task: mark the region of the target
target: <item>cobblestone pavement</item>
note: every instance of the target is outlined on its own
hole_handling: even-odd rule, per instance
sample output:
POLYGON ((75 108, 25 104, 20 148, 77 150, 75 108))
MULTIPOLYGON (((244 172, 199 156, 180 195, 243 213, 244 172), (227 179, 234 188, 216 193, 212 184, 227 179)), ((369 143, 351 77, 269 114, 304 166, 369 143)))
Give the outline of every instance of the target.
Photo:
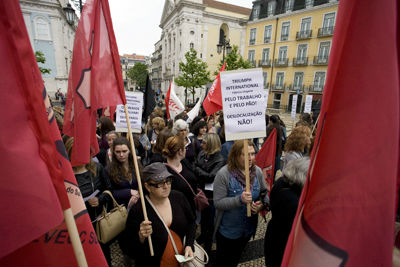
MULTIPOLYGON (((266 217, 266 221, 259 215, 259 221, 257 231, 254 239, 250 240, 243 253, 238 267, 253 267, 265 266, 264 259, 264 237, 266 229, 267 223, 271 217, 269 212, 266 217)), ((112 267, 130 267, 134 266, 134 263, 128 264, 125 263, 123 254, 119 247, 117 240, 111 246, 112 267)), ((210 257, 210 263, 206 266, 212 266, 213 259, 215 258, 215 245, 214 243, 210 257)))

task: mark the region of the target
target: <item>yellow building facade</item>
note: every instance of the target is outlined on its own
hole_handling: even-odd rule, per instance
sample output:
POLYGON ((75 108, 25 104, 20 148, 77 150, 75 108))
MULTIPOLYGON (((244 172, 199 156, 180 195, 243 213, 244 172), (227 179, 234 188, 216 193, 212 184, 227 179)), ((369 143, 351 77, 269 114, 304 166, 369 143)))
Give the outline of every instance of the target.
POLYGON ((337 1, 304 1, 299 5, 295 4, 300 1, 289 0, 283 1, 260 0, 253 2, 253 10, 247 25, 246 34, 246 43, 244 57, 253 63, 254 67, 262 67, 264 78, 264 88, 269 90, 268 108, 280 110, 291 110, 293 95, 298 95, 297 106, 297 112, 303 112, 306 95, 313 95, 313 102, 314 106, 321 98, 326 79, 329 57, 336 18, 338 5, 337 1))

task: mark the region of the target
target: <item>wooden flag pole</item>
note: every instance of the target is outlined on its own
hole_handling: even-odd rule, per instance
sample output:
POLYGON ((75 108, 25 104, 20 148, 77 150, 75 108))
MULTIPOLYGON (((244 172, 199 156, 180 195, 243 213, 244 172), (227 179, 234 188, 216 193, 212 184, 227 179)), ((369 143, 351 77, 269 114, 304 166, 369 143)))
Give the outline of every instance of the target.
POLYGON ((319 114, 318 116, 315 123, 314 124, 313 128, 312 129, 310 138, 311 138, 315 129, 319 119, 319 114))
POLYGON ((82 267, 86 267, 88 266, 84 251, 82 245, 78 231, 73 214, 71 208, 64 210, 63 213, 66 224, 68 231, 69 237, 70 237, 73 249, 78 265, 78 266, 82 267))
MULTIPOLYGON (((246 183, 245 188, 246 192, 250 192, 250 182, 249 165, 248 146, 248 140, 244 138, 243 142, 245 158, 244 157, 245 163, 245 175, 246 183)), ((247 216, 250 217, 251 217, 251 203, 247 203, 247 216)))
MULTIPOLYGON (((141 203, 143 212, 144 220, 148 220, 147 212, 145 204, 144 196, 143 191, 140 174, 139 171, 139 167, 137 161, 137 157, 133 140, 132 131, 130 123, 127 106, 125 103, 124 108, 125 114, 128 127, 128 134, 132 150, 132 154, 137 180, 141 203)), ((151 235, 148 238, 150 252, 151 256, 154 256, 154 253, 152 244, 151 235)))

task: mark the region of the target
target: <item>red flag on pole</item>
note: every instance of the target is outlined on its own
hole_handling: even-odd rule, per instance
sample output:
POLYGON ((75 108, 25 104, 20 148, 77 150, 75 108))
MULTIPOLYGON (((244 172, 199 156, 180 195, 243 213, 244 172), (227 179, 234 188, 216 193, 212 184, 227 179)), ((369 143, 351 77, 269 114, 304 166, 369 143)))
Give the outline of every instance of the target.
POLYGON ((273 183, 274 179, 275 153, 276 155, 276 129, 273 129, 273 130, 264 143, 262 147, 255 157, 256 165, 262 169, 265 181, 269 190, 269 192, 272 188, 273 183))
POLYGON ((0 258, 25 245, 62 222, 63 218, 62 210, 70 207, 63 182, 63 177, 58 165, 58 161, 52 156, 56 150, 55 145, 48 134, 49 125, 42 96, 43 82, 30 43, 20 8, 19 1, 0 1, 0 64, 2 78, 0 80, 1 95, 0 100, 0 109, 2 114, 8 114, 0 117, 0 124, 3 125, 0 138, 0 149, 3 155, 0 164, 1 179, 0 186, 0 199, 1 221, 0 234, 2 242, 0 249, 0 258))
POLYGON ((340 1, 336 26, 319 123, 308 176, 299 204, 298 210, 286 248, 282 266, 392 266, 392 254, 394 242, 394 228, 396 200, 396 184, 399 177, 399 66, 399 6, 397 0, 388 0, 383 4, 379 1, 359 1, 340 1))
POLYGON ((184 111, 184 106, 183 104, 177 96, 174 89, 175 85, 174 81, 171 81, 168 92, 167 93, 165 101, 166 105, 167 118, 170 119, 174 119, 176 115, 184 111))
MULTIPOLYGON (((222 110, 222 97, 221 88, 220 73, 218 73, 206 97, 203 102, 203 107, 207 115, 208 116, 220 110, 222 110)), ((226 63, 224 63, 219 72, 224 71, 225 71, 225 67, 226 63)))
POLYGON ((68 90, 66 106, 63 129, 64 133, 75 138, 71 158, 71 162, 73 166, 83 165, 89 162, 90 157, 96 155, 99 150, 96 135, 96 109, 116 106, 119 104, 125 104, 125 96, 118 50, 113 30, 109 7, 108 0, 88 0, 85 4, 75 36, 74 46, 68 86, 68 90))

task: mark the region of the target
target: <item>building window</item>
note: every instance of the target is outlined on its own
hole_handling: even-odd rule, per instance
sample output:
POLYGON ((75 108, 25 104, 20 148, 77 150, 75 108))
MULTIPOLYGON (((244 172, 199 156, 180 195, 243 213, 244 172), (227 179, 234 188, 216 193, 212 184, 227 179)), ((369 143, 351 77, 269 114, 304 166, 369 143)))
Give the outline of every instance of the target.
POLYGON ((263 72, 263 82, 264 88, 267 88, 268 86, 267 80, 268 78, 268 73, 267 72, 263 72))
POLYGON ((190 49, 194 49, 194 43, 191 42, 190 45, 190 49))
POLYGON ((307 55, 307 44, 301 44, 298 46, 297 55, 297 60, 301 60, 301 61, 306 59, 307 55))
POLYGON ((275 7, 276 3, 274 1, 270 1, 269 3, 268 1, 267 12, 267 16, 270 16, 274 15, 275 7))
POLYGON ((314 2, 314 0, 307 0, 305 1, 306 7, 306 8, 311 7, 313 6, 314 2))
POLYGON ((292 11, 293 9, 294 0, 286 0, 285 5, 286 11, 292 11))
POLYGON ((278 89, 282 89, 284 85, 284 72, 277 72, 276 75, 276 88, 278 89))
POLYGON ((265 26, 264 31, 264 43, 268 43, 271 42, 272 30, 272 25, 267 25, 269 26, 265 26))
POLYGON ((256 41, 256 30, 257 30, 256 28, 252 28, 251 30, 250 28, 250 32, 249 45, 254 45, 256 41))
POLYGON ((308 36, 309 33, 311 29, 311 18, 304 18, 301 23, 300 32, 302 34, 306 34, 308 36))
POLYGON ((248 61, 252 62, 254 65, 255 59, 255 50, 249 50, 248 53, 248 61))
POLYGON ((284 47, 279 47, 278 60, 279 61, 283 61, 287 59, 287 57, 288 47, 286 46, 282 46, 284 47))
POLYGON ((284 22, 282 23, 281 34, 281 41, 287 41, 289 38, 289 34, 290 22, 284 22))
POLYGON ((315 74, 314 83, 313 88, 314 86, 314 90, 321 91, 322 91, 323 87, 324 87, 325 79, 325 72, 316 72, 315 74))
POLYGON ((37 17, 35 21, 36 39, 43 40, 51 40, 50 30, 50 26, 47 20, 41 17, 37 17))
POLYGON ((302 72, 295 72, 294 77, 293 85, 294 89, 300 89, 303 85, 303 81, 304 73, 302 72))
POLYGON ((334 13, 329 13, 324 15, 323 25, 322 32, 325 34, 333 34, 333 32, 335 21, 335 13, 333 12, 334 13))
POLYGON ((329 57, 330 47, 330 41, 326 41, 328 42, 322 42, 321 41, 318 55, 318 59, 321 61, 322 60, 326 60, 326 63, 329 57))
POLYGON ((258 19, 260 11, 260 7, 259 5, 255 5, 253 9, 253 13, 252 18, 254 20, 258 19))
POLYGON ((269 58, 270 48, 264 48, 262 51, 262 59, 261 59, 263 63, 265 63, 269 61, 269 58))

